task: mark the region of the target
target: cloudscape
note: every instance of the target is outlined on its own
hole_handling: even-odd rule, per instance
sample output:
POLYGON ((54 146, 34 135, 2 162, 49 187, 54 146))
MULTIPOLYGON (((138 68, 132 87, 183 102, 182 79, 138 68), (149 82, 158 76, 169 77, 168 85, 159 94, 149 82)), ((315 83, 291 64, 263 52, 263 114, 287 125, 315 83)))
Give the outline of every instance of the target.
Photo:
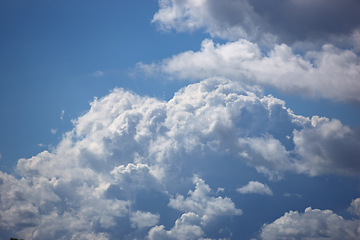
POLYGON ((360 238, 360 3, 356 0, 304 1, 292 0, 270 1, 231 0, 85 1, 30 1, 16 0, 0 2, 1 57, 1 78, 0 207, 0 239, 160 239, 246 239, 250 240, 309 239, 355 240, 360 238))

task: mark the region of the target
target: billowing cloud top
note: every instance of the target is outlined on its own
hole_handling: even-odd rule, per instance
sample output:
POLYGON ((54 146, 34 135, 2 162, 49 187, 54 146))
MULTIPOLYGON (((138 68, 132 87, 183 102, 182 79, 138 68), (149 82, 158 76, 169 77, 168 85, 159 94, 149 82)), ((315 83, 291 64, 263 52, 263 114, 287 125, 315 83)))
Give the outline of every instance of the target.
MULTIPOLYGON (((241 217, 242 209, 229 196, 220 196, 231 189, 233 183, 241 179, 238 173, 229 170, 248 166, 271 179, 278 179, 286 172, 300 173, 312 175, 330 174, 347 175, 358 175, 360 171, 358 162, 360 145, 359 133, 335 120, 317 117, 310 119, 296 115, 284 106, 284 102, 271 96, 263 96, 258 92, 232 81, 221 79, 208 79, 181 89, 168 103, 154 98, 144 97, 117 88, 104 98, 93 100, 89 112, 74 121, 74 129, 64 135, 63 139, 52 152, 44 151, 31 158, 19 160, 16 171, 20 175, 20 179, 1 172, 1 230, 15 233, 28 239, 101 239, 122 238, 179 239, 196 239, 202 237, 214 237, 208 226, 222 226, 221 222, 229 216, 241 217), (205 182, 219 178, 223 180, 225 191, 216 191, 205 182), (173 226, 163 220, 175 214, 173 226), (215 171, 220 165, 222 171, 215 171), (346 161, 341 157, 347 155, 346 161)), ((268 186, 251 181, 248 186, 238 191, 272 193, 268 186)), ((275 234, 276 222, 263 228, 264 239, 275 234)), ((352 205, 352 212, 357 213, 357 200, 352 205)))

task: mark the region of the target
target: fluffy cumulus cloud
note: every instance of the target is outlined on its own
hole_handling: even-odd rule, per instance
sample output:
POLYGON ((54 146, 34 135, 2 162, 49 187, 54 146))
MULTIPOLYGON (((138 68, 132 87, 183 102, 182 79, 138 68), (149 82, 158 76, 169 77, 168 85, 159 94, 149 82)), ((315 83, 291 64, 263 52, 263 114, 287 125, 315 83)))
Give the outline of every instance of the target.
POLYGON ((195 176, 194 181, 196 185, 195 190, 188 193, 189 197, 185 198, 181 195, 177 195, 176 198, 170 199, 169 206, 180 211, 187 212, 192 212, 196 214, 201 217, 202 224, 206 224, 207 222, 217 218, 215 217, 230 215, 238 215, 243 214, 241 210, 237 209, 231 199, 226 197, 224 198, 220 197, 210 197, 211 190, 209 186, 202 180, 195 176))
POLYGON ((148 239, 198 239, 206 234, 202 231, 202 226, 205 226, 209 223, 222 216, 237 215, 241 215, 242 211, 236 208, 230 198, 214 197, 210 197, 211 191, 209 186, 205 184, 204 180, 194 176, 195 191, 190 190, 188 194, 189 198, 184 198, 184 196, 180 195, 170 199, 169 206, 182 212, 184 212, 179 219, 177 219, 174 226, 169 231, 165 230, 163 225, 153 227, 149 232, 148 239))
MULTIPOLYGON (((243 169, 252 168, 271 179, 279 179, 284 172, 302 173, 314 176, 325 174, 358 175, 360 171, 358 160, 359 139, 357 131, 343 125, 339 121, 316 117, 311 119, 297 115, 285 107, 285 102, 271 96, 264 96, 254 88, 241 86, 238 82, 217 78, 212 78, 186 87, 177 92, 171 100, 163 101, 153 98, 140 96, 118 88, 103 98, 94 100, 89 111, 74 121, 74 129, 66 133, 58 145, 51 151, 44 151, 30 158, 19 160, 16 169, 17 177, 1 172, 0 181, 0 234, 31 239, 107 239, 116 238, 131 239, 148 237, 152 239, 196 239, 202 237, 220 237, 209 230, 210 226, 231 216, 241 218, 241 207, 226 194, 234 189, 240 179, 243 169), (214 191, 211 186, 215 182, 222 183, 214 187, 223 191, 214 191), (309 139, 313 139, 318 144, 309 144, 309 139), (347 159, 342 159, 342 153, 346 153, 347 159)), ((353 212, 358 212, 355 201, 352 205, 353 212)))
POLYGON ((291 0, 285 1, 235 0, 226 0, 222 1, 212 0, 186 0, 182 1, 176 0, 159 0, 160 10, 153 16, 153 22, 157 24, 161 30, 192 31, 202 29, 214 36, 230 40, 235 40, 240 38, 244 38, 254 41, 259 41, 263 43, 279 41, 288 43, 292 43, 300 41, 316 42, 318 41, 322 43, 331 41, 338 42, 347 42, 353 45, 358 41, 356 33, 360 25, 360 19, 357 17, 360 10, 360 3, 356 0, 347 0, 339 2, 335 0, 305 1, 291 0))
POLYGON ((351 213, 360 217, 360 198, 358 198, 354 199, 351 203, 351 204, 349 208, 349 210, 351 213))
POLYGON ((265 184, 261 183, 257 181, 250 181, 248 184, 242 187, 237 189, 238 192, 243 194, 247 194, 251 193, 269 195, 273 195, 273 193, 271 189, 265 184))
POLYGON ((276 45, 268 53, 264 54, 256 43, 252 43, 246 40, 240 40, 223 44, 216 44, 211 40, 207 39, 202 42, 200 51, 197 52, 189 51, 176 55, 157 64, 154 63, 150 65, 139 63, 139 67, 143 70, 152 73, 161 73, 173 78, 198 81, 208 77, 217 76, 226 77, 238 81, 257 85, 274 87, 282 91, 298 94, 309 97, 316 98, 326 98, 334 100, 347 101, 345 100, 359 101, 360 91, 360 59, 357 54, 349 50, 343 50, 329 44, 323 46, 321 50, 315 51, 308 51, 303 55, 295 54, 289 46, 284 44, 276 45))
POLYGON ((352 170, 350 169, 354 169, 354 175, 360 165, 360 134, 359 129, 355 130, 351 130, 349 127, 342 125, 340 121, 336 120, 337 119, 331 120, 325 118, 314 117, 311 119, 313 127, 312 129, 304 129, 299 131, 295 130, 293 139, 296 146, 296 150, 303 158, 301 165, 305 167, 307 173, 311 175, 316 175, 322 172, 327 172, 330 168, 335 170, 339 174, 344 174, 346 173, 351 174, 352 170), (343 159, 340 162, 339 159, 343 159))
POLYGON ((165 230, 163 225, 152 228, 149 232, 148 238, 151 240, 162 239, 166 240, 169 239, 174 240, 179 239, 184 239, 188 240, 195 239, 199 239, 204 236, 204 232, 200 226, 200 220, 199 216, 194 213, 191 212, 183 214, 179 219, 177 219, 174 226, 168 231, 165 230))
POLYGON ((262 229, 260 235, 261 239, 265 240, 286 239, 306 239, 313 240, 317 239, 346 240, 344 239, 352 240, 360 238, 360 223, 359 219, 350 220, 346 220, 342 217, 329 210, 325 210, 313 209, 310 207, 305 209, 304 213, 300 213, 296 211, 290 211, 270 224, 265 224, 262 229))
POLYGON ((188 0, 184 1, 172 0, 159 0, 160 9, 154 16, 152 21, 158 25, 161 30, 193 31, 203 29, 212 37, 216 36, 231 41, 221 45, 215 45, 212 40, 204 40, 200 52, 186 51, 156 64, 139 64, 144 70, 164 73, 171 78, 199 80, 215 76, 224 76, 240 81, 263 86, 270 86, 285 91, 305 96, 325 98, 343 101, 359 101, 360 91, 360 84, 358 80, 360 76, 360 60, 358 54, 360 50, 360 18, 357 17, 360 10, 360 3, 356 0, 347 0, 339 2, 335 0, 305 1, 292 0, 282 1, 217 0, 188 0))

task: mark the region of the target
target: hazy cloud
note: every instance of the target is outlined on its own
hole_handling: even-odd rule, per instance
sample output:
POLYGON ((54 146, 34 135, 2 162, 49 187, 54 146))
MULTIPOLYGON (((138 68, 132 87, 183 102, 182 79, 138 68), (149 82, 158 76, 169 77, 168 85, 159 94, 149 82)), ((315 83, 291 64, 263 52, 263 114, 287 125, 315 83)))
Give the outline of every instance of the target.
POLYGON ((60 118, 62 121, 65 113, 65 110, 62 110, 60 116, 60 118))
POLYGON ((93 76, 98 77, 100 77, 104 75, 106 73, 103 71, 97 70, 99 71, 95 71, 93 74, 93 76))

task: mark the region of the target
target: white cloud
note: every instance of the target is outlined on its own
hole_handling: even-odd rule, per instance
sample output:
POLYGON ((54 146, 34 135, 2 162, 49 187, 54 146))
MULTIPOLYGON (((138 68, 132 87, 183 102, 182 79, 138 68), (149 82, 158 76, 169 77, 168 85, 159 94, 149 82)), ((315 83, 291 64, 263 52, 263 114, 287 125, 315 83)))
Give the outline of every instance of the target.
POLYGON ((157 214, 153 214, 149 212, 145 212, 137 211, 130 216, 131 226, 135 228, 139 228, 150 227, 156 225, 159 221, 160 216, 157 214))
POLYGON ((336 120, 328 120, 315 117, 311 119, 296 115, 286 107, 284 102, 271 96, 264 96, 254 88, 244 87, 237 82, 219 78, 212 78, 188 86, 177 92, 171 100, 165 101, 140 96, 117 88, 104 98, 94 100, 89 111, 74 121, 74 129, 64 134, 62 140, 51 152, 44 151, 30 158, 19 160, 16 169, 19 179, 9 174, 1 173, 0 188, 0 230, 18 234, 25 239, 70 239, 91 237, 108 238, 122 238, 126 236, 144 238, 147 233, 143 228, 156 224, 149 233, 149 237, 163 236, 171 239, 184 233, 184 238, 194 238, 207 237, 208 232, 207 225, 233 215, 238 215, 242 212, 229 197, 221 195, 226 193, 230 183, 239 179, 239 173, 232 169, 240 167, 237 163, 242 162, 271 177, 275 177, 285 172, 305 173, 310 175, 331 174, 359 174, 360 168, 335 154, 329 159, 324 157, 320 164, 317 158, 310 157, 320 149, 325 157, 327 151, 346 151, 348 156, 357 155, 357 133, 336 120), (166 231, 161 216, 166 213, 166 209, 181 211, 174 226, 166 231), (211 182, 221 178, 223 185, 211 190, 205 181, 211 182), (311 146, 305 143, 308 138, 318 139, 324 143, 311 146), (351 145, 336 144, 337 148, 331 148, 331 141, 344 141, 351 145), (194 174, 205 177, 193 178, 194 174), (216 192, 221 187, 225 190, 216 192))
POLYGON ((53 129, 53 128, 50 130, 51 134, 56 134, 57 133, 57 129, 53 129))
POLYGON ((266 224, 262 227, 260 235, 262 239, 267 240, 290 239, 307 239, 311 240, 320 239, 343 240, 345 239, 350 240, 360 239, 360 222, 358 219, 354 220, 346 220, 342 217, 329 210, 325 210, 313 209, 309 207, 305 209, 305 213, 300 213, 296 211, 290 211, 272 223, 266 224))
POLYGON ((153 227, 149 232, 148 237, 151 240, 163 239, 166 240, 174 240, 178 239, 180 240, 184 239, 185 240, 200 239, 205 233, 199 225, 200 217, 194 213, 190 212, 188 213, 184 213, 180 218, 176 220, 174 227, 169 230, 170 231, 165 230, 163 225, 153 227))
POLYGON ((358 216, 359 218, 360 216, 360 198, 355 198, 357 199, 352 200, 351 204, 349 208, 349 211, 353 214, 358 216))
POLYGON ((305 53, 304 56, 294 54, 291 48, 285 44, 277 45, 266 54, 262 53, 258 45, 245 40, 240 40, 223 44, 214 44, 212 40, 203 40, 201 50, 197 52, 189 51, 176 55, 171 58, 163 60, 160 64, 145 65, 140 62, 138 66, 148 72, 156 72, 165 74, 180 79, 186 79, 199 80, 215 76, 219 76, 228 78, 245 83, 256 84, 275 87, 283 91, 315 98, 326 98, 343 101, 347 100, 360 101, 360 84, 358 80, 360 76, 360 58, 354 53, 349 50, 342 50, 330 45, 324 45, 320 51, 310 51, 305 53))
POLYGON ((269 195, 273 195, 273 193, 271 189, 265 184, 261 183, 257 181, 250 181, 248 184, 240 188, 236 189, 239 193, 246 194, 252 193, 259 194, 269 195))
POLYGON ((211 77, 220 76, 247 83, 275 87, 283 91, 314 98, 326 98, 338 101, 359 101, 360 91, 360 84, 358 80, 360 76, 359 41, 360 21, 357 17, 360 6, 359 2, 355 0, 346 0, 340 6, 336 0, 311 2, 307 1, 278 1, 271 3, 261 1, 235 0, 225 0, 220 2, 215 0, 205 0, 197 1, 159 0, 159 10, 154 16, 152 22, 157 24, 161 30, 193 31, 203 29, 212 35, 233 41, 220 45, 216 45, 210 40, 203 40, 200 52, 187 51, 164 60, 159 64, 152 63, 148 65, 139 63, 140 68, 146 72, 164 73, 170 77, 189 80, 200 80, 211 77), (293 54, 300 49, 301 54, 293 54))
POLYGON ((205 184, 204 180, 198 177, 194 177, 193 182, 195 185, 195 191, 189 190, 187 199, 183 195, 178 195, 174 198, 170 198, 169 206, 180 211, 184 212, 179 219, 177 219, 174 226, 168 231, 164 229, 164 226, 156 226, 151 229, 150 230, 148 235, 149 239, 198 239, 205 235, 204 226, 219 219, 220 217, 232 215, 241 215, 242 211, 236 208, 230 198, 226 197, 224 198, 220 197, 212 197, 212 191, 209 186, 205 184))
POLYGON ((188 193, 189 196, 186 199, 183 195, 178 195, 174 198, 170 199, 169 206, 175 209, 179 210, 183 212, 192 212, 196 214, 201 217, 202 224, 205 224, 210 221, 220 216, 233 215, 241 215, 242 211, 236 208, 234 203, 227 197, 223 198, 219 196, 220 197, 210 197, 211 191, 209 186, 201 179, 195 176, 193 181, 196 185, 194 191, 190 190, 188 193))

